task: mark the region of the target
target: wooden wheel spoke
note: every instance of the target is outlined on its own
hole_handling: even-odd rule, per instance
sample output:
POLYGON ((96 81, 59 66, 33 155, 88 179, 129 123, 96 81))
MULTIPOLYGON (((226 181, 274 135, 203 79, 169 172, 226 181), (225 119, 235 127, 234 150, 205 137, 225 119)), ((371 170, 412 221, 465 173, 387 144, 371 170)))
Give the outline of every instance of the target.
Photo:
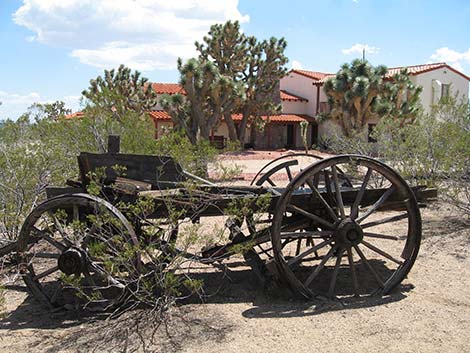
POLYGON ((287 164, 286 168, 286 172, 288 177, 289 182, 292 181, 293 178, 292 173, 289 166, 287 164))
POLYGON ((79 210, 78 205, 74 204, 73 207, 73 220, 75 221, 79 221, 79 210))
POLYGON ((33 227, 33 231, 37 234, 34 235, 36 235, 43 239, 59 250, 63 252, 64 251, 67 249, 67 246, 66 246, 55 239, 45 232, 35 227, 33 227))
POLYGON ((363 262, 372 274, 379 285, 383 288, 384 284, 383 282, 377 273, 367 259, 363 253, 357 245, 354 245, 354 248, 360 257, 363 262))
POLYGON ((395 216, 384 218, 380 220, 369 222, 362 225, 361 226, 362 229, 364 229, 384 224, 389 223, 395 222, 403 219, 408 218, 408 213, 403 213, 403 214, 395 216))
POLYGON ((60 222, 55 215, 52 215, 53 222, 55 226, 55 227, 58 231, 61 234, 62 238, 66 238, 66 233, 60 222))
POLYGON ((307 183, 315 196, 317 197, 324 206, 334 221, 337 221, 338 219, 337 215, 336 214, 331 207, 323 197, 320 193, 312 180, 308 179, 307 182, 307 183))
POLYGON ((55 253, 49 253, 40 252, 32 254, 33 257, 39 258, 43 258, 48 259, 46 258, 53 259, 58 259, 60 255, 61 254, 55 253))
POLYGON ((272 186, 275 187, 276 185, 269 177, 265 180, 272 186))
POLYGON ((298 256, 300 252, 302 243, 302 239, 300 238, 296 240, 298 241, 297 242, 295 255, 298 256))
POLYGON ((47 295, 42 291, 41 286, 28 275, 27 276, 23 276, 23 280, 30 290, 35 297, 50 309, 54 309, 51 301, 47 295))
POLYGON ((333 224, 327 221, 316 215, 302 209, 301 208, 291 204, 287 206, 287 210, 290 211, 300 214, 317 222, 331 229, 335 228, 334 227, 333 224))
POLYGON ((289 238, 285 240, 281 245, 281 249, 282 249, 291 242, 294 240, 291 238, 289 238))
POLYGON ((36 281, 53 273, 59 270, 59 267, 57 266, 55 266, 41 273, 34 276, 33 279, 35 281, 36 281))
POLYGON ((362 234, 366 237, 383 239, 392 240, 399 240, 399 237, 395 236, 388 235, 376 233, 365 232, 362 234))
POLYGON ((337 170, 336 166, 335 165, 331 166, 331 167, 335 189, 336 198, 338 207, 339 207, 340 214, 342 218, 345 218, 345 212, 342 197, 338 179, 337 170))
POLYGON ((320 179, 320 174, 318 173, 314 175, 313 180, 313 184, 315 188, 318 188, 319 183, 320 179))
POLYGON ((355 296, 359 296, 359 287, 358 282, 357 275, 353 258, 353 256, 351 248, 348 248, 347 251, 348 261, 352 279, 353 283, 354 291, 355 296))
POLYGON ((333 203, 335 199, 332 191, 331 188, 329 175, 327 170, 324 170, 323 173, 325 185, 327 192, 328 197, 331 205, 333 203))
POLYGON ((337 277, 339 270, 342 258, 342 256, 344 252, 344 250, 341 250, 337 255, 336 261, 334 269, 330 282, 329 290, 328 295, 330 299, 333 298, 336 284, 337 277))
POLYGON ((362 200, 367 185, 372 173, 372 169, 368 168, 367 172, 364 178, 361 186, 359 192, 358 192, 352 207, 350 216, 353 220, 357 218, 359 211, 359 206, 362 200))
POLYGON ((392 256, 386 252, 378 248, 372 244, 366 241, 362 240, 362 244, 367 247, 371 250, 394 262, 398 264, 398 265, 402 265, 404 263, 401 261, 396 259, 392 256))
POLYGON ((287 263, 289 266, 296 263, 297 262, 314 252, 315 252, 329 244, 332 243, 333 239, 328 239, 308 249, 302 253, 288 260, 287 263))
POLYGON ((310 275, 304 283, 304 286, 309 286, 309 285, 320 272, 324 267, 327 261, 332 257, 334 253, 337 249, 337 246, 333 246, 323 258, 321 262, 315 267, 315 269, 310 275))
POLYGON ((270 258, 272 258, 272 255, 268 252, 270 251, 274 248, 270 247, 267 249, 265 249, 259 244, 257 245, 260 251, 265 254, 270 258))
POLYGON ((331 231, 306 231, 304 232, 282 232, 280 233, 281 239, 291 239, 302 238, 300 239, 309 238, 323 238, 329 236, 330 236, 334 233, 331 231))
POLYGON ((357 223, 361 223, 364 220, 383 205, 385 202, 395 190, 395 186, 392 185, 389 189, 387 189, 381 197, 368 209, 366 213, 365 213, 360 217, 356 219, 357 223))

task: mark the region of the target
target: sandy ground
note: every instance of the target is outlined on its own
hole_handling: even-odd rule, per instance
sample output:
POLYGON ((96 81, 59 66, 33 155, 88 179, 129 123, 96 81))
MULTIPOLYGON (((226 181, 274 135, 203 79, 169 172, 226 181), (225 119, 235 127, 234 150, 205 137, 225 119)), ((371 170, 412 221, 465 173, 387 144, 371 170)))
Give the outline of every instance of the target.
MULTIPOLYGON (((205 282, 209 283, 208 294, 216 288, 217 292, 202 303, 198 301, 184 303, 174 310, 166 328, 162 326, 157 330, 153 342, 150 338, 151 329, 140 326, 141 339, 129 331, 129 327, 140 328, 131 321, 142 317, 142 313, 136 312, 110 322, 80 318, 71 314, 62 315, 46 312, 29 296, 20 280, 6 288, 4 317, 0 321, 0 352, 131 352, 135 351, 168 352, 357 352, 470 352, 470 222, 447 206, 438 204, 422 210, 424 238, 418 259, 407 279, 391 295, 381 298, 371 298, 345 304, 339 302, 325 303, 292 299, 288 293, 274 293, 262 289, 253 273, 245 266, 237 267, 224 278, 217 269, 205 274, 205 282)), ((266 160, 243 160, 245 172, 251 173, 251 168, 259 168, 266 160)))

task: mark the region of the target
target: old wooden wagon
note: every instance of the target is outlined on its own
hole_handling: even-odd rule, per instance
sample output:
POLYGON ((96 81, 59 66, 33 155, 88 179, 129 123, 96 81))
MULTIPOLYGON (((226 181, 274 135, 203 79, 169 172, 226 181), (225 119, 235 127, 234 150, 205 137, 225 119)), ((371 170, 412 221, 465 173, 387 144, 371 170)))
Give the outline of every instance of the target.
POLYGON ((271 162, 257 174, 250 185, 218 185, 187 173, 171 157, 120 154, 117 139, 111 138, 107 154, 81 153, 78 159, 81 180, 68 182, 68 186, 47 188, 48 199, 34 209, 24 222, 18 241, 13 248, 23 280, 33 295, 48 307, 63 306, 69 297, 106 308, 117 305, 139 287, 145 286, 148 273, 172 271, 172 258, 183 258, 207 264, 218 264, 236 254, 241 254, 263 282, 277 281, 304 297, 338 298, 389 293, 407 276, 417 257, 421 239, 420 203, 435 197, 435 190, 412 188, 391 168, 379 161, 359 155, 341 155, 323 159, 305 154, 288 155, 271 162), (214 236, 214 228, 220 231, 217 241, 207 242, 204 247, 196 249, 197 241, 187 242, 187 235, 204 241, 214 236), (286 185, 278 186, 281 174, 286 176, 286 185))

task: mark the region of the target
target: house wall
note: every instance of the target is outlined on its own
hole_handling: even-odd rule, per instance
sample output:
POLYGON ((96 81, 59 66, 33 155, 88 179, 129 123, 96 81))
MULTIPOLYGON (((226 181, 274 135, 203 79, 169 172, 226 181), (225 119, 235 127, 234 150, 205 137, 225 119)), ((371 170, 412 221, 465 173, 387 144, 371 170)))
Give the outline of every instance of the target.
POLYGON ((317 88, 312 85, 312 79, 306 77, 293 72, 290 72, 287 76, 283 77, 280 81, 280 89, 307 99, 306 106, 306 110, 304 114, 315 115, 316 109, 316 100, 317 88))
POLYGON ((154 119, 155 130, 157 138, 158 137, 160 137, 166 134, 167 132, 172 130, 173 128, 173 123, 170 121, 164 121, 160 120, 156 121, 154 119))
POLYGON ((286 144, 287 138, 287 129, 285 124, 272 123, 269 128, 270 130, 270 148, 278 149, 280 148, 284 148, 286 144))
POLYGON ((426 112, 430 111, 432 105, 438 103, 441 96, 441 92, 437 92, 435 83, 433 86, 433 80, 436 80, 443 84, 451 84, 450 89, 450 94, 456 96, 458 95, 459 99, 468 100, 469 88, 469 81, 460 75, 446 67, 434 70, 414 76, 412 78, 413 83, 422 86, 423 90, 420 97, 422 105, 426 112))
MULTIPOLYGON (((217 128, 215 129, 213 134, 217 136, 224 136, 228 141, 229 139, 229 132, 227 124, 225 122, 221 122, 217 128)), ((250 132, 248 128, 245 135, 245 143, 248 143, 250 140, 250 132)))
POLYGON ((288 114, 309 114, 309 110, 308 102, 302 101, 282 101, 282 112, 288 114))

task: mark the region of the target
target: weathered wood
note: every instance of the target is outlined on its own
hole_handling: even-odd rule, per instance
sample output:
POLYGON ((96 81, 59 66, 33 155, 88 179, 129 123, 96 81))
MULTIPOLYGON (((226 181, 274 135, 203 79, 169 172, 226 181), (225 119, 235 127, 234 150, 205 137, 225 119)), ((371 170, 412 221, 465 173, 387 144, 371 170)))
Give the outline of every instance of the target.
POLYGON ((109 135, 108 138, 108 154, 116 154, 120 152, 120 136, 118 135, 109 135))
POLYGON ((166 156, 154 156, 127 154, 98 154, 82 152, 78 158, 81 179, 84 185, 88 185, 90 181, 89 173, 96 171, 100 168, 105 168, 105 178, 107 182, 114 182, 118 176, 116 168, 124 168, 123 177, 152 184, 156 188, 167 188, 166 182, 183 182, 187 179, 181 167, 173 158, 166 156))

